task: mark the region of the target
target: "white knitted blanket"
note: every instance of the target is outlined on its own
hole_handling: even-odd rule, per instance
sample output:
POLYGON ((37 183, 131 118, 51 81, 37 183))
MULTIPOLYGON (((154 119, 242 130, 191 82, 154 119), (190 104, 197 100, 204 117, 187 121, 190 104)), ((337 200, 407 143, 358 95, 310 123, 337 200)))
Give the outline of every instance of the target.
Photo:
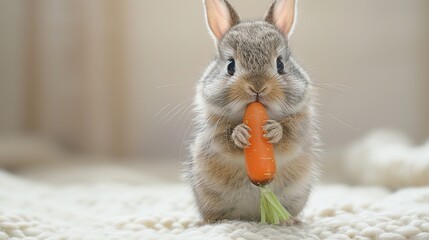
MULTIPOLYGON (((393 192, 385 187, 358 186, 354 187, 339 184, 321 185, 316 187, 307 206, 301 216, 304 223, 294 227, 266 225, 253 222, 227 221, 210 225, 199 225, 199 219, 190 190, 185 184, 135 183, 123 181, 105 181, 55 185, 26 179, 0 171, 0 240, 11 239, 100 239, 104 240, 113 239, 238 239, 242 240, 279 239, 385 239, 397 240, 406 239, 429 240, 429 185, 420 187, 404 186, 393 192)), ((408 171, 408 178, 421 177, 429 164, 428 160, 425 166, 422 162, 419 168, 401 169, 401 173, 408 171)), ((86 171, 85 174, 99 174, 100 168, 86 171)), ((404 162, 396 166, 404 168, 404 162)), ((371 148, 362 151, 377 151, 371 148)), ((392 166, 385 171, 393 171, 392 166)), ((381 173, 383 179, 387 176, 381 173)), ((368 153, 369 160, 372 155, 368 153)))

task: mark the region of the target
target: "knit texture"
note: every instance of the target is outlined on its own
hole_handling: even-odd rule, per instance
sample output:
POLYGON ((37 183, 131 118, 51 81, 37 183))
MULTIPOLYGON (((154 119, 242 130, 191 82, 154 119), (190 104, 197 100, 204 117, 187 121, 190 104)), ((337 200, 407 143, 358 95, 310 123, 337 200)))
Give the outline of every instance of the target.
MULTIPOLYGON (((56 184, 52 182, 30 180, 23 177, 0 171, 0 240, 13 239, 74 239, 78 240, 141 239, 234 239, 241 240, 284 239, 342 239, 429 240, 429 186, 427 180, 429 162, 423 148, 429 148, 429 143, 419 148, 413 148, 405 144, 401 148, 398 141, 394 141, 397 147, 388 151, 384 137, 376 136, 369 137, 383 140, 384 146, 367 140, 356 144, 350 158, 346 159, 346 167, 336 171, 344 171, 356 169, 363 174, 351 174, 353 181, 362 184, 354 187, 340 184, 323 184, 316 186, 306 207, 300 217, 304 223, 296 226, 280 226, 260 224, 256 222, 228 221, 202 226, 195 206, 191 191, 187 185, 182 184, 124 181, 122 176, 127 175, 126 170, 121 170, 121 178, 113 173, 101 174, 107 172, 105 168, 85 168, 84 174, 98 179, 98 181, 72 181, 66 184, 56 184), (361 164, 351 160, 357 156, 363 156, 361 164), (401 181, 395 178, 395 172, 399 172, 401 181), (359 179, 364 174, 368 174, 372 177, 359 179), (418 154, 405 154, 410 153, 418 151, 418 154), (411 160, 406 156, 415 156, 411 160), (399 153, 392 155, 392 151, 399 153), (105 176, 111 177, 108 181, 105 176)), ((129 178, 133 178, 136 172, 129 169, 129 178)), ((63 174, 64 168, 50 170, 63 174)))
POLYGON ((301 218, 305 223, 294 227, 265 225, 253 222, 227 221, 216 224, 199 226, 199 218, 189 189, 184 185, 160 185, 142 186, 119 183, 91 184, 61 186, 51 186, 20 179, 14 176, 0 172, 0 239, 144 239, 247 239, 251 240, 268 239, 420 239, 429 239, 429 187, 407 188, 393 193, 383 188, 375 187, 350 187, 339 185, 320 186, 316 188, 301 218))

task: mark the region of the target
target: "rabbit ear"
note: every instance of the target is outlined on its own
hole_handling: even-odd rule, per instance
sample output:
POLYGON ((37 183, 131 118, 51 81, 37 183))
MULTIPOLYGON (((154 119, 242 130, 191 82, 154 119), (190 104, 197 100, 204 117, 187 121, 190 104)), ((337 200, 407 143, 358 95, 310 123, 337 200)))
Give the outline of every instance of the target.
POLYGON ((285 35, 289 37, 292 33, 295 20, 296 16, 296 0, 275 0, 270 7, 265 16, 265 21, 266 21, 274 25, 285 35))
POLYGON ((225 0, 204 0, 206 17, 209 28, 217 41, 221 39, 226 32, 233 26, 239 23, 240 20, 238 15, 229 3, 225 0))

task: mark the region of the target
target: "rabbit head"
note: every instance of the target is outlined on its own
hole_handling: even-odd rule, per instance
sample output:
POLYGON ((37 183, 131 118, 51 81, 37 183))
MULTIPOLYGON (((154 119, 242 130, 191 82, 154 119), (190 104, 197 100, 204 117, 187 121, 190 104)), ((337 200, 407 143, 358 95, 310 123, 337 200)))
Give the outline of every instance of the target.
POLYGON ((307 75, 292 58, 288 43, 288 39, 292 32, 296 15, 295 11, 296 7, 295 0, 276 0, 270 7, 263 21, 241 22, 238 15, 226 0, 204 0, 207 22, 217 48, 217 55, 215 59, 206 70, 197 87, 197 108, 207 114, 224 116, 237 121, 243 117, 245 108, 250 102, 259 101, 265 106, 271 119, 277 120, 297 112, 306 105, 308 98, 308 92, 310 81, 307 75))

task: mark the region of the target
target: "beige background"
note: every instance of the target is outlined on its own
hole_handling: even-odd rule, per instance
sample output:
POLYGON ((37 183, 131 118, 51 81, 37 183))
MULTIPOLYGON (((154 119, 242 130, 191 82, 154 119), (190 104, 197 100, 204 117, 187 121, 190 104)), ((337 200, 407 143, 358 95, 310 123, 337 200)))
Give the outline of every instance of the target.
MULTIPOLYGON (((52 140, 73 151, 111 156, 149 158, 175 158, 186 151, 187 128, 192 117, 188 112, 195 83, 214 54, 213 43, 205 26, 201 1, 89 0, 41 0, 37 1, 15 0, 0 0, 0 136, 5 139, 18 135, 35 135, 52 140)), ((298 24, 291 41, 295 56, 319 87, 322 140, 329 152, 376 128, 396 128, 409 135, 418 143, 429 136, 429 96, 429 2, 425 0, 361 0, 329 0, 319 1, 301 0, 299 4, 298 24)), ((244 20, 261 18, 271 1, 265 0, 230 0, 244 20)))

